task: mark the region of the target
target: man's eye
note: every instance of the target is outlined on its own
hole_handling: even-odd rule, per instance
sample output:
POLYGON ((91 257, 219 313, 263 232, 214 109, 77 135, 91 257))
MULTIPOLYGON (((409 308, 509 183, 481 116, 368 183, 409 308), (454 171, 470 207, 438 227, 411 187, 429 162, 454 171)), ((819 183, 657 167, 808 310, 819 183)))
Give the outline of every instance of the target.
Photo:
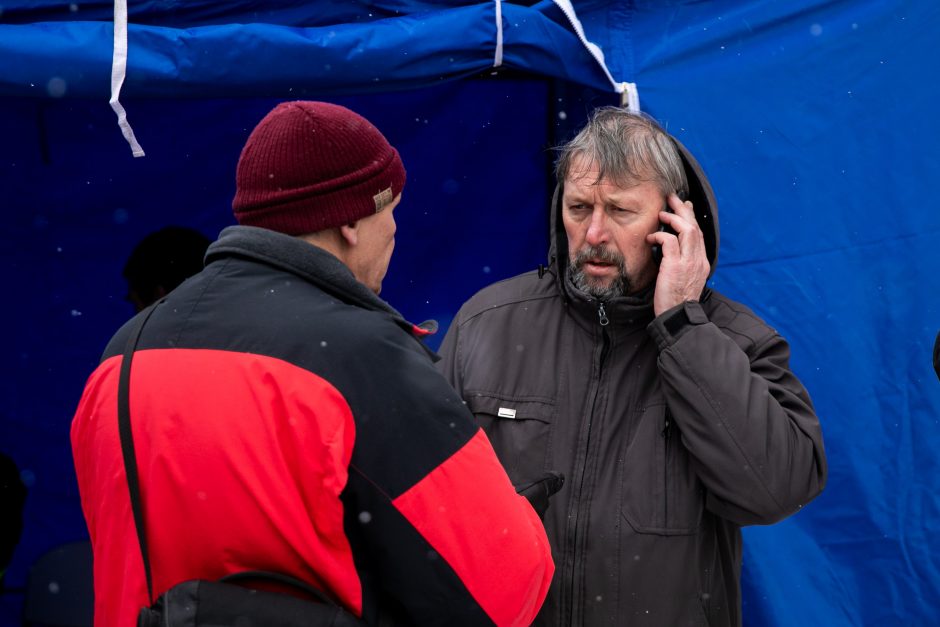
POLYGON ((576 203, 569 206, 569 209, 573 211, 583 211, 587 209, 586 205, 582 203, 576 203))
POLYGON ((611 206, 609 211, 613 214, 618 215, 626 215, 636 213, 633 210, 616 206, 611 206))

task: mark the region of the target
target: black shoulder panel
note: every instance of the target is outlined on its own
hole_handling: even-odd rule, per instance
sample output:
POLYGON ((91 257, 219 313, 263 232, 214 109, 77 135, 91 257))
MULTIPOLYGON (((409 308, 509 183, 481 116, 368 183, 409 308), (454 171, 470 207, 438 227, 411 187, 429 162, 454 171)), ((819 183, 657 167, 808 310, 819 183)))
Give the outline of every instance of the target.
MULTIPOLYGON (((393 500, 460 449, 478 429, 462 401, 433 366, 427 352, 387 312, 373 311, 343 302, 296 276, 250 260, 236 257, 218 260, 174 290, 153 314, 141 337, 139 350, 183 348, 220 350, 258 354, 280 359, 318 375, 336 387, 350 405, 356 424, 356 440, 352 463, 375 481, 393 500)), ((105 358, 123 352, 127 324, 113 338, 105 352, 105 358)))

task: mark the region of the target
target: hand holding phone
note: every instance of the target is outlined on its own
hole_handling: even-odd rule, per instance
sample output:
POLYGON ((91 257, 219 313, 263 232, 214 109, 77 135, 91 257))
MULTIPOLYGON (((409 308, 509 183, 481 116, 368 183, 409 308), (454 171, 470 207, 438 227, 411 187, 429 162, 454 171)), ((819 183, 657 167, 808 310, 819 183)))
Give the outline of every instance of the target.
MULTIPOLYGON (((651 246, 653 259, 656 264, 660 265, 662 258, 662 248, 660 244, 656 243, 651 246)), ((661 222, 658 231, 659 232, 665 232, 674 235, 678 234, 669 226, 661 222)), ((674 212, 667 202, 663 210, 669 213, 674 213, 674 212)))
POLYGON ((676 199, 668 198, 669 206, 661 211, 676 214, 668 217, 662 213, 658 214, 661 221, 675 226, 671 229, 661 225, 659 230, 646 236, 649 245, 658 244, 659 252, 656 256, 658 263, 653 302, 654 313, 658 315, 685 301, 696 300, 700 298, 711 269, 703 232, 698 223, 692 203, 684 200, 678 193, 676 199), (663 248, 668 243, 669 248, 668 263, 661 263, 665 256, 663 248), (673 230, 678 233, 673 240, 662 233, 672 233, 673 230))
MULTIPOLYGON (((662 258, 662 247, 658 243, 652 245, 652 255, 656 265, 660 265, 662 258)), ((673 235, 678 235, 670 226, 660 222, 658 232, 664 232, 673 235)), ((687 198, 687 194, 677 189, 676 194, 680 200, 684 202, 687 198)), ((670 213, 675 213, 667 200, 663 210, 664 211, 670 213)))

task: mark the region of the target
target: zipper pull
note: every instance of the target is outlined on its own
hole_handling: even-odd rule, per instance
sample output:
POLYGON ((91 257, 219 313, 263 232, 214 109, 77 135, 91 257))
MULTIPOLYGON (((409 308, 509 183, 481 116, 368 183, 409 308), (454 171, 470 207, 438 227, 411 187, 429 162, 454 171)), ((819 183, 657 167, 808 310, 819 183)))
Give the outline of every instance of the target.
POLYGON ((599 322, 601 326, 606 326, 610 323, 606 313, 603 302, 599 304, 598 314, 599 318, 599 322))
POLYGON ((668 439, 670 434, 670 429, 671 423, 669 419, 668 414, 665 419, 664 427, 661 432, 661 436, 666 439, 668 439))

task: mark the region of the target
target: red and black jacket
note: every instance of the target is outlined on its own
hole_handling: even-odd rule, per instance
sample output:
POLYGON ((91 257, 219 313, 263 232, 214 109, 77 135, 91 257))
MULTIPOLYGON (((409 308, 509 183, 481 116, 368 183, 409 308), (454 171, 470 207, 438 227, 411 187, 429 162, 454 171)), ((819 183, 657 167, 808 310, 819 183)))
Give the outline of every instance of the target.
MULTIPOLYGON (((335 257, 301 240, 253 227, 231 227, 208 249, 206 269, 172 292, 153 314, 143 332, 132 368, 130 408, 156 596, 182 580, 217 577, 248 569, 283 572, 318 586, 371 624, 381 616, 412 624, 529 624, 543 603, 554 568, 544 530, 530 504, 516 493, 487 440, 456 393, 434 369, 430 355, 401 316, 361 284, 335 257)), ((72 425, 72 444, 83 508, 94 548, 96 625, 133 625, 139 608, 149 603, 120 450, 117 422, 117 382, 129 323, 116 334, 88 382, 72 425)))

